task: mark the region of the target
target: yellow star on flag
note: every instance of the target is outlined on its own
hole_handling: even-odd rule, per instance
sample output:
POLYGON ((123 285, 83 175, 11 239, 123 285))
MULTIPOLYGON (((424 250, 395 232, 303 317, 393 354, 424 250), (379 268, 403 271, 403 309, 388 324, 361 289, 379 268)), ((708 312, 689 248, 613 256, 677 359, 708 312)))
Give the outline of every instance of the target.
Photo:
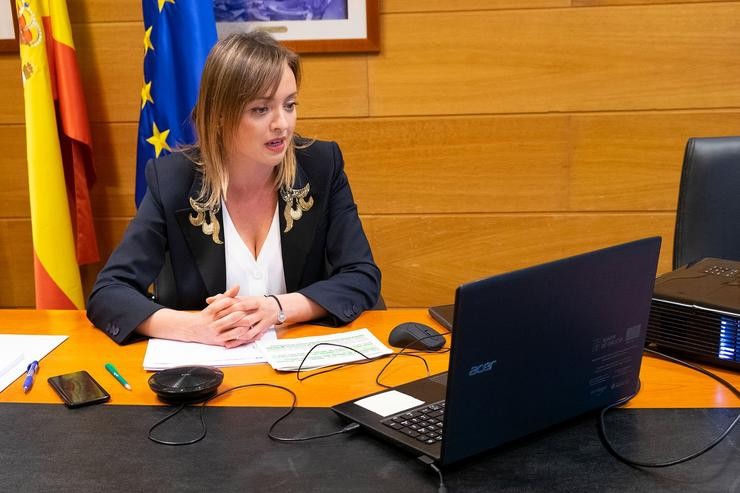
POLYGON ((150 26, 149 28, 145 30, 144 41, 145 52, 144 54, 146 57, 146 54, 149 49, 154 50, 154 48, 151 41, 151 35, 153 27, 154 26, 150 26))
POLYGON ((175 4, 175 0, 158 0, 158 5, 160 13, 163 10, 165 2, 166 3, 168 3, 175 4))
POLYGON ((151 88, 152 82, 145 82, 145 83, 141 90, 141 98, 142 102, 141 105, 142 110, 145 106, 147 102, 154 104, 151 94, 151 88))
POLYGON ((169 129, 160 132, 156 124, 157 123, 153 123, 153 135, 145 140, 155 147, 155 157, 159 157, 159 156, 163 148, 171 152, 171 149, 168 145, 166 141, 168 135, 170 131, 169 129))

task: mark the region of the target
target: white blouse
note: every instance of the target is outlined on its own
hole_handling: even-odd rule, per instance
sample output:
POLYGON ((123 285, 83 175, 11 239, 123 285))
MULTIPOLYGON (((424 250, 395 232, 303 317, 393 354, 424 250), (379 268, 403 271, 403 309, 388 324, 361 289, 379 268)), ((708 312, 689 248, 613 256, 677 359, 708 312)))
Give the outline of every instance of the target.
POLYGON ((267 294, 286 294, 286 289, 280 237, 278 209, 277 204, 270 228, 264 243, 256 259, 249 248, 245 245, 231 219, 223 199, 221 203, 223 214, 226 275, 226 289, 238 284, 240 287, 239 296, 261 296, 267 294))

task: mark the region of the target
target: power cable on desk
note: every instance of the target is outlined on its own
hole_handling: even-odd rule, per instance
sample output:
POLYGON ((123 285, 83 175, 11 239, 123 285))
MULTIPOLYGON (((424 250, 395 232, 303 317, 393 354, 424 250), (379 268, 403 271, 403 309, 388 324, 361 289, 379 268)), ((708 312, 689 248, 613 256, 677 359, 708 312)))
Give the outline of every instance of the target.
MULTIPOLYGON (((368 363, 389 356, 383 355, 376 358, 369 358, 361 352, 353 348, 339 344, 329 343, 319 343, 311 348, 304 357, 300 363, 297 375, 298 380, 302 381, 317 375, 340 369, 348 366, 368 363), (326 345, 350 349, 364 358, 364 360, 337 365, 311 374, 304 377, 300 377, 300 372, 303 365, 312 351, 322 345, 326 345)), ((420 354, 425 354, 449 352, 450 347, 442 348, 437 350, 405 352, 412 344, 428 337, 436 337, 436 334, 411 341, 398 351, 393 354, 376 376, 375 382, 380 386, 387 388, 392 388, 380 382, 380 378, 385 371, 393 362, 399 356, 411 356, 421 359, 424 364, 426 372, 426 376, 429 376, 430 370, 427 361, 420 354)), ((438 493, 446 493, 447 489, 444 483, 442 471, 434 463, 432 459, 426 456, 421 456, 417 458, 431 468, 438 474, 439 480, 438 493)), ((354 426, 353 430, 360 426, 355 423, 351 423, 347 428, 354 426)), ((447 335, 451 333, 448 331, 439 335, 447 335)))
POLYGON ((431 468, 437 473, 439 478, 438 493, 446 493, 448 488, 444 485, 444 481, 442 472, 436 465, 432 459, 424 455, 423 455, 416 458, 420 461, 431 468))
MULTIPOLYGON (((706 446, 686 456, 676 459, 660 462, 646 462, 630 459, 618 452, 606 434, 605 416, 608 411, 624 404, 633 398, 640 391, 640 385, 638 380, 638 390, 633 394, 628 396, 613 404, 602 409, 599 420, 599 430, 604 444, 609 452, 621 461, 629 465, 650 468, 657 468, 673 466, 693 459, 703 454, 717 445, 732 431, 740 419, 740 413, 723 432, 706 446)), ((670 361, 687 367, 704 374, 716 380, 731 391, 736 397, 740 398, 740 392, 732 384, 721 377, 703 368, 654 350, 645 348, 645 352, 670 361)))
POLYGON ((180 412, 186 406, 183 402, 177 409, 160 420, 151 427, 148 432, 148 438, 156 443, 173 446, 188 445, 196 443, 204 438, 207 433, 207 427, 204 415, 204 411, 208 402, 219 397, 236 390, 253 387, 264 387, 280 389, 290 394, 292 398, 290 408, 273 422, 269 428, 267 434, 270 439, 282 442, 294 442, 305 441, 333 436, 340 434, 349 432, 359 428, 358 424, 352 423, 339 430, 325 434, 302 437, 284 437, 273 434, 273 431, 278 424, 295 410, 297 402, 297 397, 295 393, 286 387, 274 384, 258 383, 239 385, 220 392, 206 399, 201 405, 200 412, 201 434, 190 440, 180 441, 170 441, 157 438, 152 435, 153 430, 180 412))
MULTIPOLYGON (((295 375, 299 381, 303 381, 318 375, 338 370, 345 367, 365 364, 391 356, 390 360, 385 364, 376 377, 376 384, 386 388, 392 388, 380 382, 380 377, 397 356, 409 356, 421 359, 424 364, 426 371, 426 376, 429 376, 429 367, 427 361, 419 354, 428 354, 449 352, 449 348, 444 348, 434 351, 422 351, 404 352, 408 347, 422 338, 408 344, 399 351, 390 355, 386 354, 371 358, 359 351, 349 346, 333 343, 327 343, 323 342, 312 346, 303 358, 295 375), (329 367, 321 369, 305 376, 301 376, 301 371, 305 371, 302 367, 310 354, 320 346, 329 346, 338 347, 350 350, 361 356, 363 360, 333 365, 329 367)), ((450 333, 447 332, 439 335, 446 335, 450 333)))
MULTIPOLYGON (((297 403, 297 396, 291 389, 275 384, 255 383, 236 386, 213 395, 202 402, 200 411, 201 433, 193 439, 182 441, 172 441, 160 439, 152 435, 153 430, 179 413, 184 409, 186 403, 182 403, 172 412, 152 425, 148 432, 148 438, 156 443, 173 446, 188 445, 196 443, 203 439, 207 433, 207 427, 204 416, 204 410, 209 401, 236 390, 252 387, 268 387, 280 389, 289 393, 293 399, 289 410, 272 423, 268 430, 268 437, 273 440, 283 442, 297 442, 329 437, 359 429, 358 423, 351 423, 339 430, 327 434, 304 437, 283 437, 272 434, 275 426, 294 411, 297 403)), ((352 347, 331 343, 319 343, 311 347, 299 365, 296 375, 298 380, 302 381, 317 375, 336 370, 350 365, 365 364, 388 355, 384 355, 377 358, 370 358, 352 347), (303 366, 311 352, 322 345, 338 347, 351 350, 363 357, 364 360, 334 366, 303 377, 299 373, 303 370, 303 366)), ((379 382, 380 376, 398 355, 418 357, 423 361, 428 375, 430 370, 426 361, 415 353, 403 353, 408 345, 392 356, 376 377, 376 381, 380 386, 389 387, 379 382)))
POLYGON ((445 353, 450 351, 450 347, 443 347, 437 350, 424 351, 404 352, 413 344, 424 339, 433 337, 449 335, 452 332, 448 331, 443 333, 426 336, 410 342, 403 347, 399 352, 395 353, 386 364, 385 364, 376 377, 376 384, 386 388, 393 388, 380 382, 381 376, 399 355, 410 356, 414 356, 420 358, 424 363, 427 376, 429 376, 430 370, 427 361, 422 357, 418 355, 420 354, 445 353))

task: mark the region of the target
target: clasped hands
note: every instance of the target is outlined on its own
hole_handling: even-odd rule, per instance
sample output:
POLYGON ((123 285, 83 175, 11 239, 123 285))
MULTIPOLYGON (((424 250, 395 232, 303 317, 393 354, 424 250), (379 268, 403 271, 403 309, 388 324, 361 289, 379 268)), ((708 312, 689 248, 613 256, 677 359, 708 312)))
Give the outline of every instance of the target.
POLYGON ((206 299, 208 306, 198 313, 202 330, 201 335, 205 340, 199 341, 210 344, 221 345, 227 348, 232 348, 259 340, 266 330, 277 323, 278 307, 274 299, 262 296, 237 296, 239 285, 230 288, 223 293, 212 296, 206 299))

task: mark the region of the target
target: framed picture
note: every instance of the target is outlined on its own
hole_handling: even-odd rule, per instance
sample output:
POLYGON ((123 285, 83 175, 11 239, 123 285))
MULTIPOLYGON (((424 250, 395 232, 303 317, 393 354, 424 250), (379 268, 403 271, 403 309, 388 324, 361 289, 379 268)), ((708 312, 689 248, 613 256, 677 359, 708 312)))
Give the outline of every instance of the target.
POLYGON ((15 52, 19 51, 17 27, 15 8, 15 0, 0 0, 0 52, 15 52))
POLYGON ((379 0, 213 0, 214 10, 219 38, 234 32, 252 31, 257 29, 267 31, 283 44, 300 53, 359 52, 378 52, 380 48, 379 41, 379 0))

